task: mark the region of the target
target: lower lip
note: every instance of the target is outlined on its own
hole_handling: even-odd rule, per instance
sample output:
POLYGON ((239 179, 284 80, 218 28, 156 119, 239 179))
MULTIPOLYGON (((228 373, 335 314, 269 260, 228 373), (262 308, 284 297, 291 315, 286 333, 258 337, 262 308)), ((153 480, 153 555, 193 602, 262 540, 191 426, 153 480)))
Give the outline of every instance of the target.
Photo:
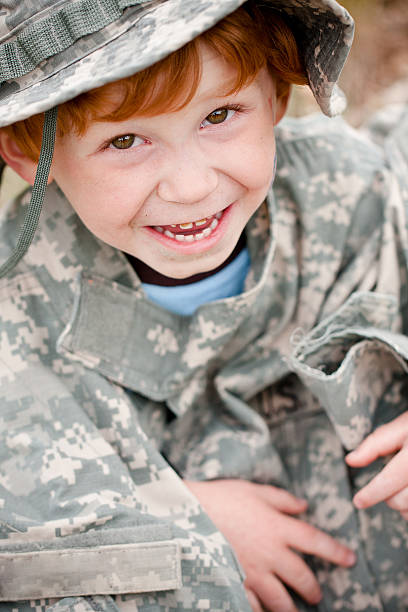
POLYGON ((174 251, 181 252, 185 254, 192 254, 201 252, 209 249, 217 243, 222 237, 225 234, 229 221, 233 204, 232 204, 222 211, 222 215, 218 221, 217 227, 212 231, 210 235, 200 240, 192 242, 180 242, 161 233, 146 225, 144 229, 159 242, 168 248, 170 248, 174 251))

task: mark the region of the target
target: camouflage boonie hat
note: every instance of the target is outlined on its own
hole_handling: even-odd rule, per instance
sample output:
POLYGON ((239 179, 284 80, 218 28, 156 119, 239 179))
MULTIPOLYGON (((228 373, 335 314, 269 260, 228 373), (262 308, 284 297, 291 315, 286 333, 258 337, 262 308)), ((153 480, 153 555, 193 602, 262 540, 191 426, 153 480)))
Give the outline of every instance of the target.
MULTIPOLYGON (((88 90, 130 75, 149 66, 181 47, 243 4, 245 0, 14 0, 0 0, 0 126, 8 125, 62 103, 88 90)), ((324 113, 334 115, 344 110, 344 99, 335 85, 347 56, 353 38, 353 21, 348 12, 334 0, 262 0, 261 4, 285 13, 299 44, 313 92, 324 113)))

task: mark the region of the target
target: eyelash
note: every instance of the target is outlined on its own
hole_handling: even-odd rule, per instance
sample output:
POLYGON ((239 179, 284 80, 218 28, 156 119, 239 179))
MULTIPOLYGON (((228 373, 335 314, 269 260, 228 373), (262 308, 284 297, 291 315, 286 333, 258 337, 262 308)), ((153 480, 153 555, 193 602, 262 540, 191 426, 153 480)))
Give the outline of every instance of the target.
MULTIPOLYGON (((203 124, 209 116, 217 112, 218 111, 222 111, 224 110, 229 111, 233 111, 236 113, 240 113, 244 112, 244 110, 242 106, 237 104, 228 104, 217 108, 210 112, 200 124, 200 128, 203 129, 203 124)), ((218 125, 222 125, 227 122, 232 118, 230 116, 230 118, 223 121, 219 123, 215 123, 213 124, 209 123, 209 125, 214 127, 218 125)))
POLYGON ((134 137, 135 140, 139 138, 142 142, 139 144, 147 143, 151 142, 149 140, 136 135, 136 134, 129 133, 127 134, 123 134, 116 136, 103 144, 101 148, 103 150, 107 150, 126 151, 131 149, 135 147, 131 146, 127 148, 120 149, 120 147, 116 147, 112 146, 114 141, 129 136, 134 137))
MULTIPOLYGON (((206 127, 217 127, 218 125, 222 125, 230 120, 232 118, 226 119, 218 123, 211 124, 210 122, 208 126, 203 126, 204 121, 211 115, 219 111, 233 111, 236 113, 242 113, 246 111, 241 105, 235 104, 229 104, 224 106, 219 107, 210 112, 200 124, 200 129, 204 129, 206 127)), ((149 143, 148 139, 144 139, 136 134, 132 134, 122 134, 108 141, 101 146, 102 150, 112 150, 121 151, 119 150, 127 151, 135 147, 132 146, 126 148, 120 149, 119 147, 115 147, 111 146, 114 141, 127 136, 131 136, 135 138, 135 140, 139 138, 143 142, 149 143)))

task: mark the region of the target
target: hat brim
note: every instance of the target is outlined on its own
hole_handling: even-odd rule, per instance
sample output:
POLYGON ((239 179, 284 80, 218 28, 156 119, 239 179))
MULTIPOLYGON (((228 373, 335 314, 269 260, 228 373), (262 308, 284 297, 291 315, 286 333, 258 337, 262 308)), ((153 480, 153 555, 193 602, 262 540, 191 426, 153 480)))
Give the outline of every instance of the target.
POLYGON ((181 47, 240 6, 246 0, 230 0, 197 2, 197 0, 168 0, 147 8, 143 12, 130 10, 123 22, 110 25, 96 36, 90 37, 92 45, 88 51, 86 43, 79 41, 55 60, 48 61, 49 66, 54 63, 51 74, 46 74, 41 66, 24 77, 3 84, 0 89, 0 127, 29 117, 72 99, 82 93, 136 73, 155 63, 181 47), (108 39, 98 48, 98 39, 108 39))
MULTIPOLYGON (((2 84, 0 88, 0 127, 29 117, 63 103, 89 90, 131 75, 148 67, 181 47, 243 4, 244 0, 167 0, 148 3, 145 8, 127 12, 121 22, 111 24, 95 36, 77 42, 64 53, 52 58, 25 76, 2 84)), ((323 111, 329 115, 337 114, 345 107, 335 85, 351 45, 353 26, 353 21, 348 12, 334 0, 267 0, 275 9, 284 11, 293 22, 305 59, 311 88, 323 111), (323 49, 319 57, 315 54, 318 48, 323 49), (322 46, 324 37, 331 41, 322 46)))

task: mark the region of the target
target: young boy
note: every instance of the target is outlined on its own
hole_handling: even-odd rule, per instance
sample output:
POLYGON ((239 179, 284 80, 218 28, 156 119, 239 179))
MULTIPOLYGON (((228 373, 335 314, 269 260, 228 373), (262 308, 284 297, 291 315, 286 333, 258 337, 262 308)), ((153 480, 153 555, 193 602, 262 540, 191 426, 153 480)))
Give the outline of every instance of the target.
POLYGON ((337 120, 316 118, 277 125, 285 113, 290 84, 309 81, 324 112, 335 115, 342 102, 334 86, 352 38, 352 18, 333 0, 248 1, 74 2, 26 2, 0 5, 1 112, 0 151, 3 160, 35 187, 4 212, 0 252, 4 260, 1 290, 1 505, 0 596, 4 610, 279 610, 406 610, 408 605, 407 560, 407 419, 405 394, 407 345, 397 313, 398 300, 405 304, 404 150, 395 139, 388 147, 388 158, 337 120), (396 452, 385 468, 373 459, 396 452), (47 181, 43 213, 33 239, 47 181), (344 449, 357 449, 344 460, 344 449))

